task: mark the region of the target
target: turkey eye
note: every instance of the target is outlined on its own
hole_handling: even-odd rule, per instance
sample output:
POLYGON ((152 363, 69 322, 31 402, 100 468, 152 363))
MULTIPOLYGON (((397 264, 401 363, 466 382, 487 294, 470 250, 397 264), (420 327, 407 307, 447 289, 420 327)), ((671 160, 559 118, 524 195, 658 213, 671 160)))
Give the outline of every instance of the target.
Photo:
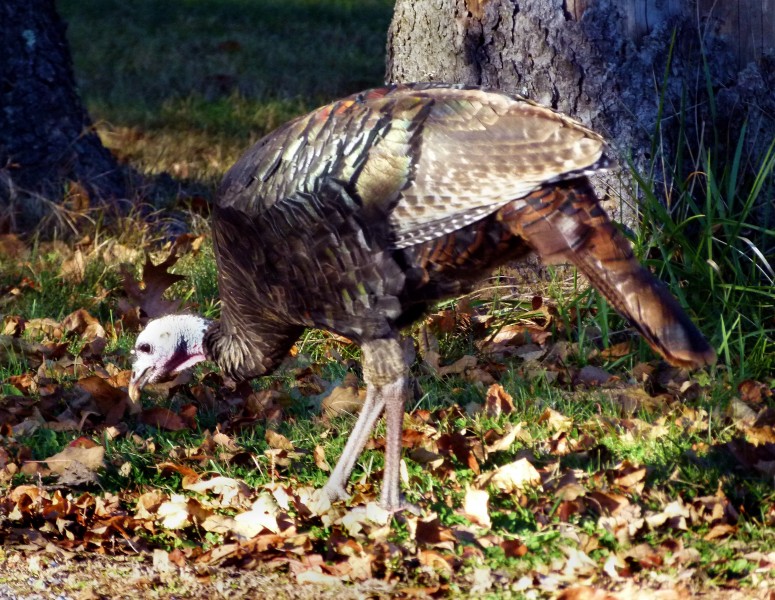
POLYGON ((146 343, 142 343, 144 344, 139 345, 137 349, 139 352, 144 353, 149 353, 151 352, 151 348, 150 344, 146 343))

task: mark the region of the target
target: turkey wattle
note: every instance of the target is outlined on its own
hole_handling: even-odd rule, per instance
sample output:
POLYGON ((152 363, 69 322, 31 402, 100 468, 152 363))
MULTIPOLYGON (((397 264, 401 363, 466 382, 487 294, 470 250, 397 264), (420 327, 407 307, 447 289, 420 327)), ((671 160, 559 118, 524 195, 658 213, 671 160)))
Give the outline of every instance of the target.
POLYGON ((602 138, 571 119, 522 99, 501 93, 443 85, 413 84, 372 90, 343 99, 285 124, 250 148, 229 171, 220 188, 211 218, 222 309, 220 322, 179 315, 154 320, 138 337, 130 393, 136 399, 142 387, 207 358, 215 361, 226 374, 237 380, 261 376, 274 370, 306 327, 324 328, 354 340, 362 346, 367 398, 343 453, 324 489, 332 499, 345 498, 348 478, 383 409, 387 420, 386 453, 381 503, 387 509, 400 508, 399 478, 402 426, 409 373, 398 340, 398 331, 421 316, 438 299, 463 293, 496 266, 536 252, 544 262, 572 262, 668 363, 695 368, 715 361, 715 353, 672 296, 634 257, 630 246, 601 208, 586 175, 610 165, 602 138))

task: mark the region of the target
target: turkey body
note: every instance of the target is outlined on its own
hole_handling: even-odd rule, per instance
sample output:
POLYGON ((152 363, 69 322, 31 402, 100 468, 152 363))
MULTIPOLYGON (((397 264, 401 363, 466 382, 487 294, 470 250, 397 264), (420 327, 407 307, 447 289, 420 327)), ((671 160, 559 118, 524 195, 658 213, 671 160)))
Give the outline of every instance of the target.
POLYGON ((397 341, 397 330, 419 318, 435 300, 467 292, 476 281, 499 265, 536 252, 546 262, 573 262, 662 356, 676 365, 700 366, 716 359, 712 349, 669 293, 634 259, 630 247, 602 210, 585 175, 609 165, 603 140, 585 127, 550 110, 505 94, 445 85, 413 84, 372 90, 346 98, 286 124, 253 146, 229 171, 219 191, 212 222, 223 316, 204 334, 205 353, 233 378, 246 379, 272 372, 306 327, 324 328, 354 340, 363 347, 367 401, 345 451, 327 487, 331 498, 343 497, 346 481, 378 416, 386 405, 388 433, 382 503, 389 508, 398 508, 398 465, 407 371, 397 341))

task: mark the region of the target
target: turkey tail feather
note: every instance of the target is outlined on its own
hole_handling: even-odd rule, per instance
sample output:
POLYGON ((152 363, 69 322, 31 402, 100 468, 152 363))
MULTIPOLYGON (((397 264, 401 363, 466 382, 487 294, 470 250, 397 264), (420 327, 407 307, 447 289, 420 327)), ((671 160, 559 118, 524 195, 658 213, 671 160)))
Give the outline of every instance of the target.
POLYGON ((499 217, 513 232, 527 241, 546 263, 572 262, 623 316, 639 331, 653 349, 675 366, 696 367, 712 364, 716 361, 715 352, 669 291, 645 268, 634 257, 630 244, 611 222, 600 205, 588 180, 579 179, 546 187, 500 210, 499 217))

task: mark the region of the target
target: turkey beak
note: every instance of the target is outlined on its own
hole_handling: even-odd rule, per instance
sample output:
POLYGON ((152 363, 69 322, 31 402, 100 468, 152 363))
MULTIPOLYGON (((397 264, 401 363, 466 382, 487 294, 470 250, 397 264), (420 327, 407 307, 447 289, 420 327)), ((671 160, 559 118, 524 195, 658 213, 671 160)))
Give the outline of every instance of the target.
POLYGON ((134 405, 139 405, 139 403, 141 392, 147 381, 150 375, 151 367, 148 367, 139 374, 133 370, 128 387, 128 394, 130 399, 134 405))

